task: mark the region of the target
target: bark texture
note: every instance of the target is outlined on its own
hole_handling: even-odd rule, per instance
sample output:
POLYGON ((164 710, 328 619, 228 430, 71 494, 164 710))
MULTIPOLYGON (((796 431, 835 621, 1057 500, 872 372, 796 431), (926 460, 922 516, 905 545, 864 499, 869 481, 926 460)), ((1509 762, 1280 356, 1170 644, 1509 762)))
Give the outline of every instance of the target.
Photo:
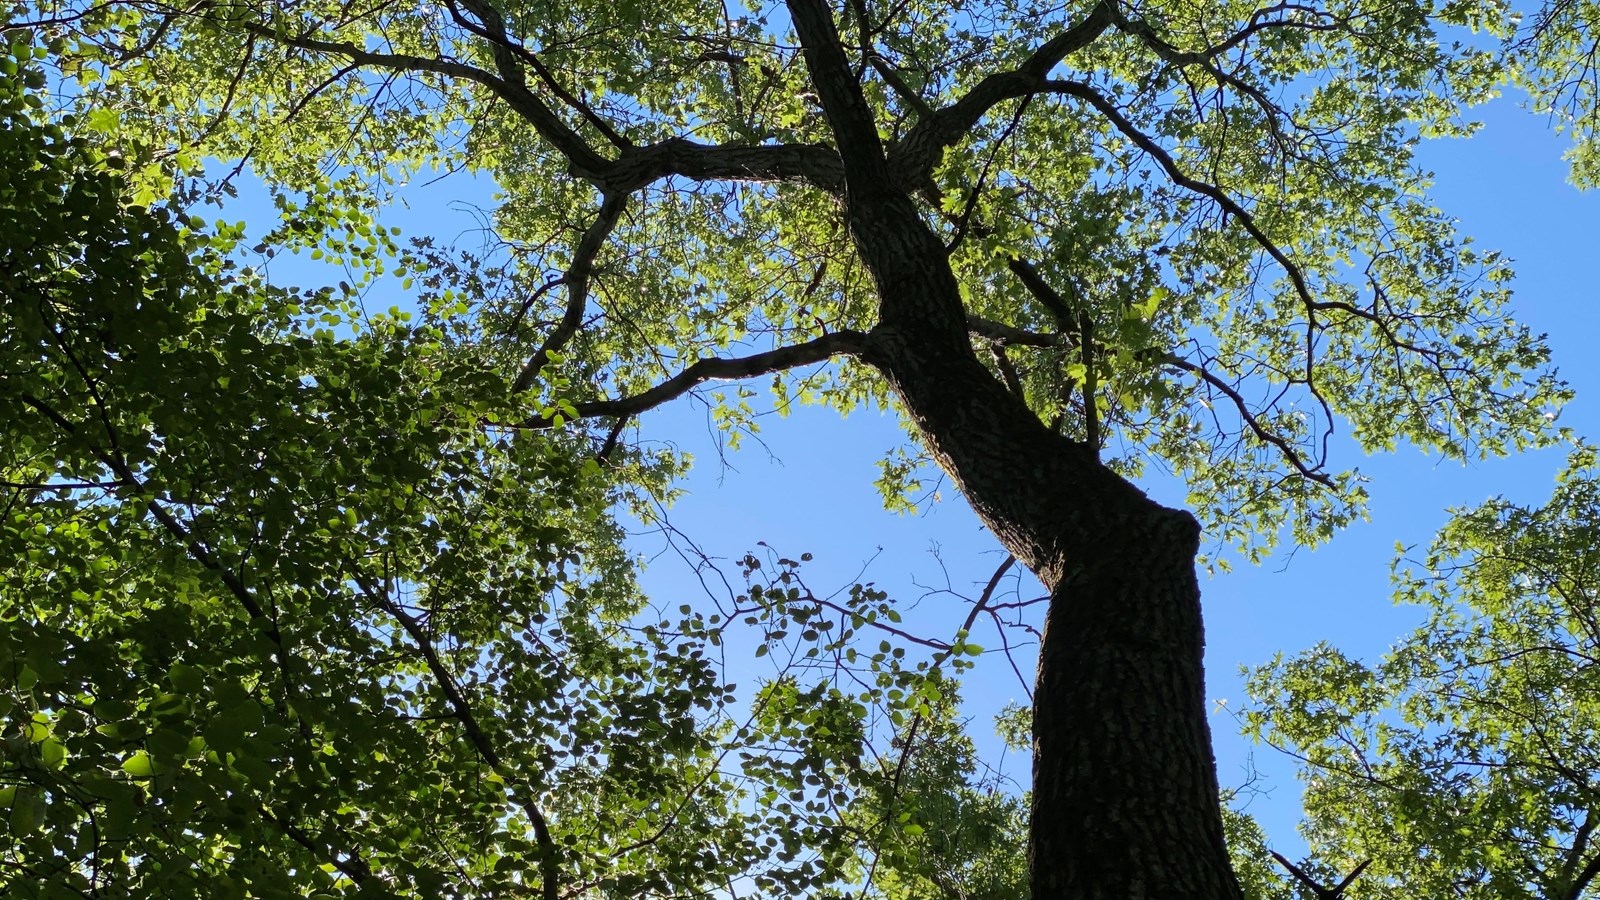
POLYGON ((867 358, 888 378, 935 456, 992 531, 1051 591, 1035 698, 1034 797, 1030 844, 1031 881, 1035 900, 1240 897, 1223 840, 1215 768, 1206 718, 1202 667, 1203 631, 1194 561, 1200 529, 1191 515, 1159 506, 1099 463, 1088 449, 1049 431, 978 362, 963 331, 950 335, 945 310, 960 303, 942 258, 917 247, 938 241, 916 217, 892 219, 862 211, 856 239, 870 254, 884 299, 884 324, 873 330, 867 358))
POLYGON ((1241 897, 1223 841, 1215 768, 1205 716, 1202 669, 1203 634, 1194 565, 1199 529, 1192 515, 1160 506, 1100 464, 1092 451, 1051 431, 978 362, 968 336, 965 311, 942 245, 892 174, 870 109, 851 72, 826 0, 790 0, 789 7, 844 167, 847 216, 855 244, 876 282, 881 314, 861 356, 887 377, 932 452, 990 529, 1051 591, 1035 704, 1035 760, 1030 862, 1034 900, 1116 900, 1241 897))

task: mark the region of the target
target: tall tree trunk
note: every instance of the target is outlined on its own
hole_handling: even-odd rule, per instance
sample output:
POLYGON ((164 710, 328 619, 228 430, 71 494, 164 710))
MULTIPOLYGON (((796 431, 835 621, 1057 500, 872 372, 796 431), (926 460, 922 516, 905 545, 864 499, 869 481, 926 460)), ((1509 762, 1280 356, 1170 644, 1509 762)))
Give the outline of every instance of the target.
POLYGON ((854 242, 876 283, 880 316, 863 357, 888 379, 932 453, 999 540, 1039 577, 1051 592, 1035 701, 1035 761, 1029 864, 1034 900, 1135 900, 1139 898, 1237 900, 1241 895, 1223 840, 1216 776, 1205 715, 1202 667, 1203 635, 1194 563, 1200 529, 1187 512, 1165 509, 1100 464, 1093 450, 1052 432, 978 362, 967 333, 965 309, 943 246, 890 172, 873 116, 845 56, 826 0, 787 0, 811 75, 845 168, 847 217, 854 242))
POLYGON ((1206 718, 1201 660, 1203 636, 1194 563, 1198 529, 1189 514, 1150 506, 1110 512, 1104 527, 1111 546, 1052 585, 1035 696, 1034 792, 1030 842, 1031 879, 1034 898, 1239 897, 1223 839, 1214 762, 1206 718))
POLYGON ((1034 790, 1030 844, 1031 881, 1035 900, 1240 897, 1223 839, 1215 768, 1206 718, 1202 666, 1203 632, 1194 562, 1200 529, 1189 513, 1162 507, 1103 466, 1087 448, 1050 431, 976 360, 965 331, 958 293, 937 241, 906 201, 858 213, 857 241, 868 256, 883 296, 883 324, 873 331, 869 360, 888 378, 938 461, 1000 540, 1040 577, 1051 593, 1035 694, 1034 790))

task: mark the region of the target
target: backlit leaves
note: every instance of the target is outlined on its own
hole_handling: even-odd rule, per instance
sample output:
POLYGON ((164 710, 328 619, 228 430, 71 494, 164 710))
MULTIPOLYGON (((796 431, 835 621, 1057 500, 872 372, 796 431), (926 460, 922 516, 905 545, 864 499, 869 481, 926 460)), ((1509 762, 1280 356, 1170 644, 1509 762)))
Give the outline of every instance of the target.
POLYGON ((1591 449, 1577 451, 1548 505, 1527 508, 1501 499, 1457 514, 1421 560, 1402 559, 1395 572, 1399 598, 1429 610, 1428 622, 1372 666, 1324 646, 1253 672, 1251 691, 1258 705, 1247 717, 1254 733, 1305 758, 1307 837, 1322 860, 1347 870, 1366 858, 1376 860, 1362 880, 1364 896, 1593 897, 1596 852, 1588 833, 1596 802, 1592 780, 1600 721, 1595 701, 1595 573, 1600 554, 1600 490, 1591 449))

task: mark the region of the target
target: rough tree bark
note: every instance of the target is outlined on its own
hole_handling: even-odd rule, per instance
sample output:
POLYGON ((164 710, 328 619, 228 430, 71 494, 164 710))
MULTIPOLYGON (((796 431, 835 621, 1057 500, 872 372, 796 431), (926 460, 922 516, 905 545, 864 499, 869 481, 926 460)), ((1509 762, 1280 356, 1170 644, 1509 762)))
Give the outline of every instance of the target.
POLYGON ((1240 897, 1224 845, 1214 762, 1205 715, 1202 669, 1203 634, 1194 564, 1200 529, 1190 514, 1162 507, 1100 464, 1092 450, 1052 432, 978 362, 967 333, 964 308, 943 247, 891 174, 872 114, 852 74, 826 0, 788 0, 811 76, 844 163, 847 214, 852 236, 877 285, 881 316, 861 356, 887 378, 937 460, 1001 542, 1038 576, 1051 592, 1035 700, 1035 757, 1030 866, 1034 900, 1240 897))

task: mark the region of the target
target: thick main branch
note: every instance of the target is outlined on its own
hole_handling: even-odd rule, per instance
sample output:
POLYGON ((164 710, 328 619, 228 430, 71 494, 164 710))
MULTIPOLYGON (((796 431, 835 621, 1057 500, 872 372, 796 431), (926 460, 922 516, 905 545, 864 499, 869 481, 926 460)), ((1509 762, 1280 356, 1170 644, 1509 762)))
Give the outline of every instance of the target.
MULTIPOLYGON (((868 335, 855 331, 841 331, 828 334, 809 342, 737 358, 709 358, 699 360, 672 377, 641 393, 625 397, 575 404, 578 418, 627 417, 645 412, 679 397, 709 381, 748 378, 810 364, 820 363, 836 356, 863 355, 871 345, 868 335)), ((525 422, 523 427, 534 428, 552 427, 555 423, 553 415, 525 422)))

